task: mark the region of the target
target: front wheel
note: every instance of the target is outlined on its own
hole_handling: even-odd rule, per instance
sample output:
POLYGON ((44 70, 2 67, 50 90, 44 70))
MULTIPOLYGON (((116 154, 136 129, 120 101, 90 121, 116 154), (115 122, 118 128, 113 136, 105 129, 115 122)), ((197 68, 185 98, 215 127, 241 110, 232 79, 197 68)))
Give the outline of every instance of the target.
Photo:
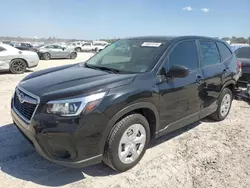
POLYGON ((217 121, 221 121, 225 119, 228 115, 230 111, 233 97, 232 91, 228 88, 224 88, 222 92, 221 93, 220 97, 219 98, 217 111, 212 114, 209 116, 213 119, 217 121))
POLYGON ((145 117, 140 114, 132 114, 124 118, 114 125, 111 131, 106 144, 104 156, 104 162, 110 167, 117 171, 123 172, 133 167, 140 161, 144 154, 148 145, 150 137, 150 130, 148 122, 145 117))
POLYGON ((77 57, 77 53, 73 52, 70 54, 70 59, 76 59, 77 57))

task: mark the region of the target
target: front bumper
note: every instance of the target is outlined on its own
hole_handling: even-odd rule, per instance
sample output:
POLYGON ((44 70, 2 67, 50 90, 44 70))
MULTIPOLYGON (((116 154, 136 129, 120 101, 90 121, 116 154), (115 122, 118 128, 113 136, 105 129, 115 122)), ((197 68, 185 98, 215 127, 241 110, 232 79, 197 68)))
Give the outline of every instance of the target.
MULTIPOLYGON (((93 130, 87 133, 86 134, 86 129, 90 129, 88 125, 86 125, 85 129, 80 128, 76 131, 72 132, 72 130, 65 127, 73 125, 64 123, 74 120, 60 121, 56 120, 53 123, 53 119, 45 119, 38 116, 33 118, 37 120, 32 120, 30 124, 28 124, 18 116, 16 112, 12 108, 11 112, 14 123, 27 140, 32 143, 38 153, 49 161, 68 167, 76 168, 83 167, 99 163, 102 161, 102 153, 100 153, 99 145, 101 138, 100 129, 93 130), (44 128, 43 121, 47 122, 47 126, 44 128), (55 128, 54 123, 58 125, 55 128), (60 126, 58 126, 59 122, 60 126), (38 119, 41 118, 41 120, 38 119)), ((98 126, 97 124, 91 126, 98 126)))

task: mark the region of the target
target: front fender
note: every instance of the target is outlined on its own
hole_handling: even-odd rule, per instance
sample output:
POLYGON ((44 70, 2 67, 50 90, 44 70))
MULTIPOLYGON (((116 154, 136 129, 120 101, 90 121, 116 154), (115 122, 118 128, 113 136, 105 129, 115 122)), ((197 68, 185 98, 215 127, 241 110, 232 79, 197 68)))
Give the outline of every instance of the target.
POLYGON ((110 120, 107 126, 106 127, 105 131, 103 133, 99 147, 99 148, 102 153, 104 152, 104 148, 106 143, 106 141, 111 130, 117 121, 122 117, 130 112, 134 111, 134 110, 143 108, 147 108, 153 111, 154 114, 156 118, 156 125, 155 130, 158 130, 159 128, 159 113, 155 105, 149 102, 139 102, 130 105, 124 108, 115 114, 110 120))

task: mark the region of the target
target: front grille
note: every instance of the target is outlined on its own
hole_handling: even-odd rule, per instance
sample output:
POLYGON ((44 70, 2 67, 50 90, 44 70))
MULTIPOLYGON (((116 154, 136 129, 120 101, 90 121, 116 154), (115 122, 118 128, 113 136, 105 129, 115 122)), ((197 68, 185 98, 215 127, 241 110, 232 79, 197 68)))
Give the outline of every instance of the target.
POLYGON ((24 92, 18 89, 16 89, 13 100, 14 106, 14 108, 17 112, 20 117, 21 115, 21 118, 28 122, 30 121, 34 113, 37 106, 38 100, 33 97, 32 97, 24 92))

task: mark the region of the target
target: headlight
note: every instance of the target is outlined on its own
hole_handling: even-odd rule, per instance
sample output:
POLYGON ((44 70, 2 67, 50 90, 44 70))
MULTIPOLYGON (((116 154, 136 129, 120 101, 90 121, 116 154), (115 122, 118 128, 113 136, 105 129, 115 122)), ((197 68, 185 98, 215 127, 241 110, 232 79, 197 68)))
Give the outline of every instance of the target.
POLYGON ((76 116, 80 114, 81 112, 86 113, 90 112, 91 111, 100 104, 106 93, 107 92, 101 92, 103 93, 98 93, 94 94, 79 98, 68 99, 62 100, 51 101, 46 104, 46 112, 50 114, 57 114, 63 116, 76 116))

